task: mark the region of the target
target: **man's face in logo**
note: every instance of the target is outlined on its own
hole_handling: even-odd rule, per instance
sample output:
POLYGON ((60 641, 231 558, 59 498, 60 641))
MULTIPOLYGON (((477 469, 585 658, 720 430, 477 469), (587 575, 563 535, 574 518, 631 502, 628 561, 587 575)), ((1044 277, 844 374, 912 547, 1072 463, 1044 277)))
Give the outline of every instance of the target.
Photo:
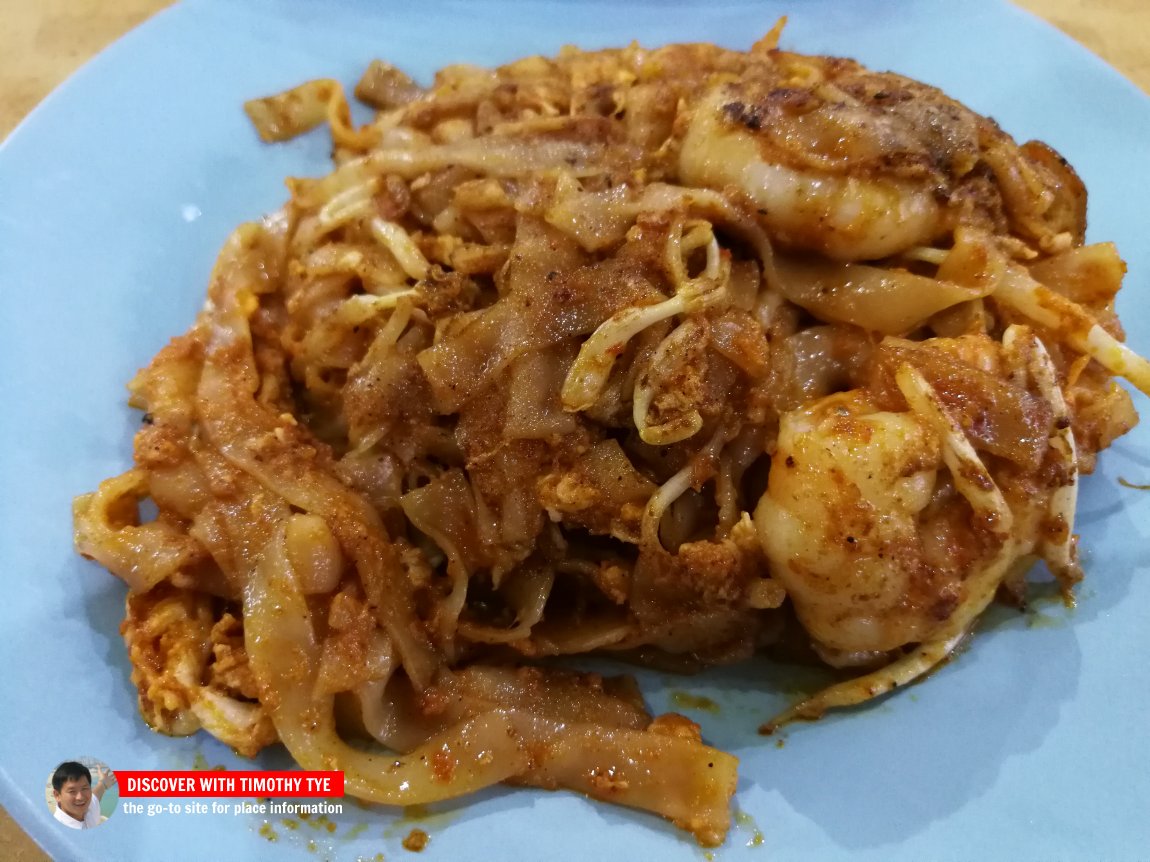
POLYGON ((77 820, 83 820, 91 799, 92 793, 89 779, 80 776, 80 778, 67 780, 58 791, 53 791, 58 806, 66 813, 77 820))

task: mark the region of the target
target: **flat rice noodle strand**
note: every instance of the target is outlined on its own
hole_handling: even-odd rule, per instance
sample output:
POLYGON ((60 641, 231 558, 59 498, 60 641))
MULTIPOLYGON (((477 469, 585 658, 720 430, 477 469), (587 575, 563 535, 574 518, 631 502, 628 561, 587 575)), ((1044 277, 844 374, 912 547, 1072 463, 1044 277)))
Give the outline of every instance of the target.
POLYGON ((903 335, 918 327, 936 313, 958 304, 988 295, 995 286, 970 287, 906 272, 857 264, 776 256, 774 263, 782 293, 789 300, 824 321, 851 324, 887 335, 903 335))
POLYGON ((1049 405, 1043 398, 940 350, 932 350, 927 344, 888 338, 881 343, 873 361, 872 370, 875 377, 873 389, 880 393, 882 406, 887 409, 899 409, 903 400, 894 382, 897 369, 903 364, 909 364, 924 375, 946 405, 961 419, 965 433, 978 448, 1010 460, 1029 469, 1037 468, 1047 448, 1054 417, 1049 405))
POLYGON ((245 647, 275 728, 294 759, 305 769, 344 771, 346 792, 356 797, 389 805, 425 804, 470 793, 524 771, 529 763, 521 740, 508 716, 492 711, 473 717, 434 736, 407 755, 375 754, 354 749, 339 738, 335 727, 333 695, 315 693, 321 650, 316 638, 306 600, 287 557, 282 525, 269 541, 245 589, 245 647))
POLYGON ((656 813, 693 834, 702 846, 718 846, 725 839, 730 823, 729 801, 737 784, 737 760, 734 756, 705 745, 687 736, 587 725, 565 725, 532 716, 535 734, 552 740, 544 761, 516 779, 534 786, 549 787, 558 786, 576 790, 596 799, 656 813))
POLYGON ((366 501, 317 464, 315 449, 293 444, 275 415, 254 400, 255 385, 258 381, 247 317, 257 306, 246 279, 252 241, 261 229, 251 224, 233 233, 212 276, 211 301, 206 319, 207 341, 204 367, 198 390, 197 406, 207 437, 228 461, 295 506, 323 517, 357 568, 370 604, 399 652, 408 675, 419 688, 428 685, 441 663, 416 613, 412 587, 405 574, 396 549, 387 537, 379 517, 366 501))
POLYGON ((245 589, 245 647, 278 734, 297 762, 306 769, 343 770, 348 794, 389 805, 423 804, 462 795, 508 778, 543 787, 565 787, 598 798, 660 814, 693 833, 702 845, 719 845, 729 828, 729 801, 737 782, 737 758, 704 745, 689 734, 583 724, 572 724, 513 709, 483 711, 436 735, 406 755, 375 754, 354 749, 340 739, 335 729, 333 696, 315 693, 321 651, 304 594, 287 557, 282 523, 267 543, 245 589))

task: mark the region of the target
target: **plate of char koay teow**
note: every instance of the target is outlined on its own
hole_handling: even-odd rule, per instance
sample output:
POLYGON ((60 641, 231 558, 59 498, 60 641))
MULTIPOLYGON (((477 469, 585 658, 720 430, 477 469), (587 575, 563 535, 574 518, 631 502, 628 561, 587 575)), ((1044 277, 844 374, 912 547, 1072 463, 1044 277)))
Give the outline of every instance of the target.
POLYGON ((1137 420, 1150 387, 1150 263, 1144 228, 1150 112, 1145 96, 1079 47, 1016 8, 997 3, 476 3, 383 7, 199 0, 173 7, 111 49, 48 101, 0 151, 5 392, 3 548, 18 583, 3 610, 9 652, 0 779, 4 805, 58 859, 393 858, 421 845, 427 858, 1135 859, 1150 836, 1135 803, 1148 797, 1146 523, 1150 458, 1137 420), (342 812, 321 817, 122 815, 94 834, 65 834, 42 816, 43 774, 71 751, 92 753, 116 769, 329 769, 345 773, 342 812))

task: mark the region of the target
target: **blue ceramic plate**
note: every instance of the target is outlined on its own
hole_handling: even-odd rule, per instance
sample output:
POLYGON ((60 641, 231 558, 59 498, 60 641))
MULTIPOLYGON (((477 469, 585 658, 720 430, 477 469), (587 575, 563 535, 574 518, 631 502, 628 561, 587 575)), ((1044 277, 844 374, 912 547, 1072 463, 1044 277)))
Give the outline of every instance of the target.
MULTIPOLYGON (((125 383, 164 343, 194 320, 217 249, 233 226, 274 209, 285 196, 283 177, 327 171, 326 132, 272 148, 259 144, 240 108, 241 102, 320 75, 353 83, 371 57, 384 57, 424 79, 448 62, 496 63, 574 43, 586 48, 702 39, 743 49, 787 12, 786 48, 851 56, 925 80, 998 120, 1013 136, 1048 140, 1074 164, 1091 190, 1090 238, 1116 240, 1130 268, 1120 307, 1133 347, 1150 353, 1150 247, 1145 210, 1150 196, 1150 102, 1109 68, 1045 25, 1000 2, 939 0, 638 2, 441 2, 391 9, 367 0, 334 5, 294 0, 192 0, 165 12, 103 54, 39 108, 0 150, 0 546, 7 588, 0 610, 4 676, 0 707, 0 801, 53 856, 61 860, 348 859, 403 858, 400 840, 414 824, 431 834, 425 859, 704 859, 689 838, 658 819, 558 793, 497 789, 419 821, 348 803, 332 828, 209 815, 117 815, 93 832, 64 830, 50 819, 44 801, 44 778, 60 760, 83 754, 126 769, 190 768, 197 764, 243 764, 206 736, 174 740, 151 733, 140 719, 119 634, 124 586, 71 551, 70 500, 130 464, 130 441, 140 418, 125 405, 125 383)), ((1108 451, 1082 488, 1080 525, 1087 578, 1073 613, 1049 603, 1028 614, 993 610, 969 650, 926 682, 861 710, 787 730, 784 747, 755 734, 758 723, 794 696, 789 675, 757 664, 689 679, 642 677, 653 708, 683 710, 701 722, 707 739, 741 757, 737 823, 718 860, 1146 859, 1150 849, 1149 625, 1150 495, 1121 486, 1118 479, 1150 483, 1150 434, 1141 427, 1108 451), (684 707, 683 690, 713 699, 718 711, 684 707)), ((281 753, 259 758, 260 767, 288 765, 281 753)))

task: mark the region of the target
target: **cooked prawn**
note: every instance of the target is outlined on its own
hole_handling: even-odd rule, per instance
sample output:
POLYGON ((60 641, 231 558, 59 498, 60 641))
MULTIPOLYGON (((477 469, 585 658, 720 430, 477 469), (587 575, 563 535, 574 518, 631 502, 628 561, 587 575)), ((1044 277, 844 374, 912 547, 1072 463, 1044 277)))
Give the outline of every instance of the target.
POLYGON ((1047 251, 1081 240, 1085 222, 1085 194, 1077 177, 1052 150, 1034 141, 1019 148, 996 125, 929 86, 893 74, 872 72, 848 60, 799 56, 778 51, 759 53, 767 61, 748 68, 736 79, 722 79, 696 101, 682 142, 679 169, 685 183, 720 189, 732 186, 754 202, 770 234, 785 246, 817 252, 838 260, 881 259, 945 237, 960 225, 977 225, 1005 234, 1010 229, 1047 251))
POLYGON ((875 394, 861 389, 832 395, 783 415, 768 487, 755 512, 755 522, 775 577, 782 582, 816 650, 826 662, 840 666, 886 663, 881 669, 827 689, 772 720, 766 731, 792 719, 818 717, 828 708, 862 702, 926 673, 953 651, 1017 565, 1033 553, 1044 557, 1066 585, 1079 577, 1071 533, 1076 491, 1075 443, 1053 367, 1040 341, 1025 327, 1009 327, 1001 349, 984 339, 941 341, 940 350, 966 353, 969 360, 1022 377, 1022 385, 1035 387, 1053 410, 1043 459, 1062 468, 1047 486, 1037 486, 1006 466, 996 478, 969 439, 961 423, 922 372, 906 361, 897 366, 896 385, 909 409, 899 412, 878 409, 875 394))

